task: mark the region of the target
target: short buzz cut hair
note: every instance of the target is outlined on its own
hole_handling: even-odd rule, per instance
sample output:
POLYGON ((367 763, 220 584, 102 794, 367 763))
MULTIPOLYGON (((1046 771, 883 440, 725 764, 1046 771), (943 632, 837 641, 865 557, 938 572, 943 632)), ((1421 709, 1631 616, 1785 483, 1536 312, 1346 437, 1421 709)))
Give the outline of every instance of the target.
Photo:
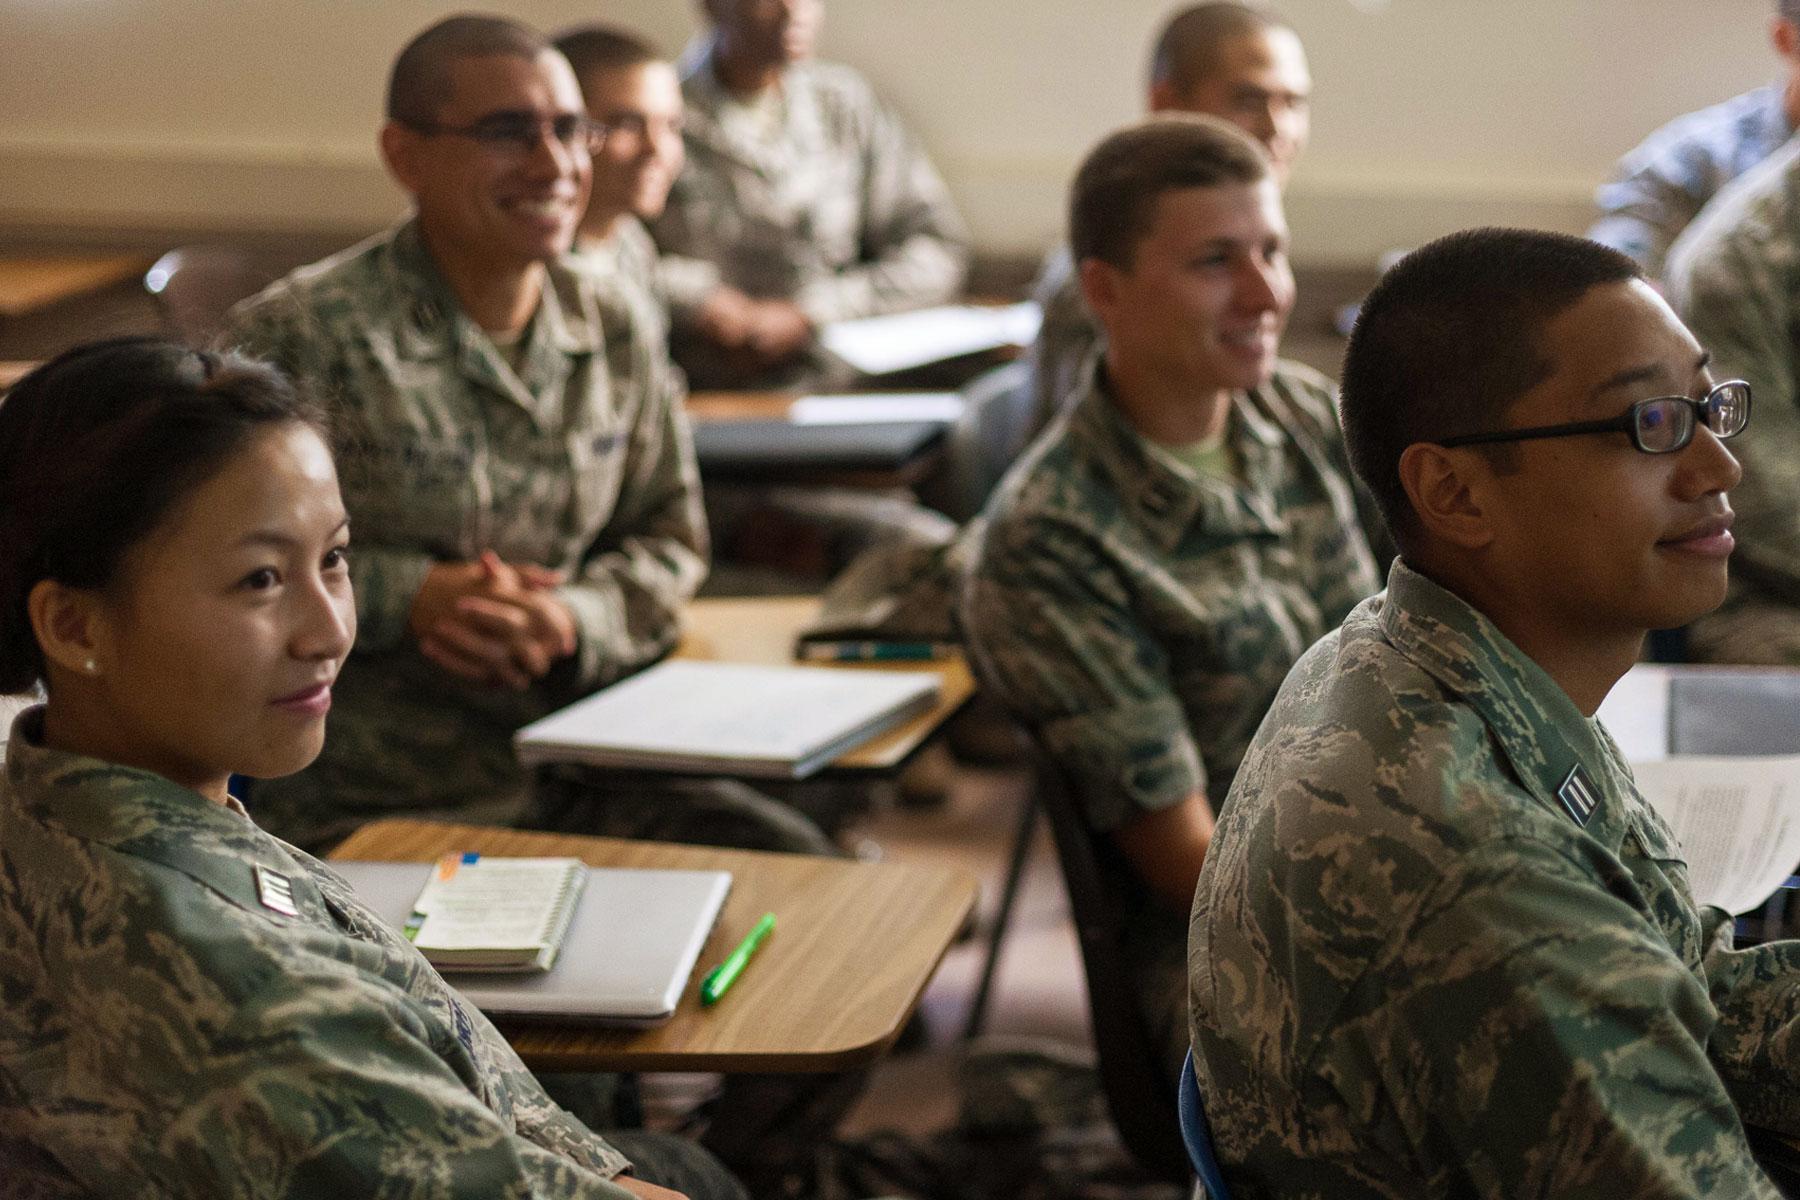
POLYGON ((601 72, 636 67, 647 63, 664 61, 664 57, 645 39, 630 31, 618 27, 589 24, 572 27, 555 36, 553 44, 569 61, 579 81, 584 80, 590 72, 601 72))
POLYGON ((1596 287, 1642 278, 1638 264, 1616 251, 1580 237, 1534 230, 1483 228, 1453 233, 1413 251, 1392 267, 1363 302, 1344 355, 1339 412, 1351 466, 1374 497, 1403 552, 1418 533, 1417 515, 1401 483, 1399 461, 1409 445, 1499 429, 1509 407, 1555 369, 1541 345, 1544 328, 1596 287))
POLYGON ((1239 129, 1217 118, 1189 113, 1166 113, 1153 116, 1119 130, 1100 141, 1080 166, 1071 189, 1069 216, 1071 249, 1076 263, 1091 257, 1128 270, 1137 246, 1153 225, 1157 200, 1164 192, 1187 188, 1258 184, 1272 175, 1264 149, 1239 129))
POLYGON ((387 119, 417 129, 431 126, 452 94, 449 64, 468 57, 509 56, 532 59, 555 49, 541 33, 511 18, 485 14, 459 14, 440 20, 414 37, 397 56, 390 75, 386 104, 387 119))
POLYGON ((1224 42, 1274 29, 1291 29, 1288 23, 1258 5, 1228 0, 1212 0, 1182 9, 1166 22, 1152 50, 1149 76, 1151 85, 1166 83, 1184 93, 1213 74, 1219 67, 1224 42))

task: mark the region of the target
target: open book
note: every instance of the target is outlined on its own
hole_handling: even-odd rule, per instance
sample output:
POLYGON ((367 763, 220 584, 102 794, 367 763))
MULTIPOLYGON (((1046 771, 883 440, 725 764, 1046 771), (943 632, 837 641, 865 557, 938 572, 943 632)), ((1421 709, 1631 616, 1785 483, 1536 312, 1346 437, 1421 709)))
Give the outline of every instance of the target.
POLYGON ((784 778, 804 778, 861 743, 930 707, 938 696, 939 678, 932 673, 779 666, 677 660, 665 661, 520 730, 514 742, 523 763, 576 762, 599 766, 784 778))
POLYGON ((1683 850, 1695 899, 1737 914, 1755 908, 1792 875, 1800 861, 1800 672, 1772 669, 1639 666, 1622 678, 1596 713, 1630 761, 1641 794, 1666 819, 1683 850))
POLYGON ((495 858, 471 854, 445 856, 432 870, 402 930, 433 966, 463 970, 546 971, 553 965, 587 877, 586 865, 574 858, 495 858))

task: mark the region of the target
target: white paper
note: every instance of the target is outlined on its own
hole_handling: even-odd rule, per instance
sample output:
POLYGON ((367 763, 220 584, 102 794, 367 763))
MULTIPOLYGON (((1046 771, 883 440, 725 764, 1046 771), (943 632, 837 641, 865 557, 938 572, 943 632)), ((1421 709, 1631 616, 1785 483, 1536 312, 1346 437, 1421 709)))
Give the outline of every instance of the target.
POLYGON ((1635 764, 1660 761, 1669 757, 1671 722, 1670 704, 1672 671, 1666 667, 1640 663, 1632 668, 1618 681, 1595 714, 1612 736, 1628 761, 1635 764))
POLYGON ((1728 757, 1679 756, 1633 766, 1639 790, 1671 827, 1687 861, 1691 886, 1696 900, 1740 914, 1758 906, 1791 875, 1800 859, 1800 816, 1792 802, 1800 791, 1800 756, 1728 757))
POLYGON ((788 419, 791 423, 805 425, 836 424, 862 424, 892 422, 938 422, 949 424, 961 418, 966 406, 963 397, 955 392, 878 392, 803 396, 790 405, 788 419))
POLYGON ((879 375, 936 362, 966 354, 1007 346, 1027 346, 1035 339, 1043 316, 1038 304, 1029 301, 1009 306, 995 307, 959 305, 935 307, 897 314, 829 323, 820 334, 825 348, 864 374, 879 375))

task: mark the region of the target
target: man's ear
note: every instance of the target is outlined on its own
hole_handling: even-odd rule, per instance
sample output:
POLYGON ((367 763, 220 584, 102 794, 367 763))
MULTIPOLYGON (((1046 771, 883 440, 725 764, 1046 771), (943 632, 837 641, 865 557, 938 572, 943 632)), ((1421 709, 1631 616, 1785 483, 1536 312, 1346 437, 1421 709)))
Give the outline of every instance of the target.
POLYGON ((47 578, 34 585, 27 597, 27 613, 48 668, 56 667, 72 675, 94 676, 103 670, 106 625, 101 613, 99 594, 93 590, 72 588, 47 578))
POLYGON ((389 172, 405 191, 416 196, 423 169, 419 158, 424 139, 419 132, 399 122, 390 120, 379 130, 378 145, 381 157, 389 172))
POLYGON ((1161 113, 1183 108, 1179 91, 1171 81, 1164 79, 1151 83, 1148 99, 1148 110, 1152 113, 1161 113))
POLYGON ((1771 43, 1780 56, 1792 63, 1800 59, 1800 28, 1787 18, 1777 15, 1771 19, 1770 30, 1771 43))
POLYGON ((1120 269, 1098 258, 1085 258, 1078 263, 1078 282, 1084 299, 1092 312, 1105 324, 1109 313, 1115 308, 1120 289, 1120 269))
POLYGON ((1430 443, 1416 443, 1405 449, 1398 464, 1400 480, 1423 531, 1432 539, 1466 550, 1482 549, 1493 540, 1488 483, 1494 472, 1478 450, 1449 449, 1430 443))

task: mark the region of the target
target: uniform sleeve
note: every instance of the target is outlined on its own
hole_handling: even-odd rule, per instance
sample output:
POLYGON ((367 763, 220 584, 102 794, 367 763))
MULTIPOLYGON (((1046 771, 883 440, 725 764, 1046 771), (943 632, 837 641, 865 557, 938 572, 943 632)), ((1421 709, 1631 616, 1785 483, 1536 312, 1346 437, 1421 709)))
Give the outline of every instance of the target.
POLYGON ((1800 505, 1800 460, 1793 451, 1800 443, 1800 398, 1797 394, 1794 357, 1795 284, 1800 275, 1791 265, 1796 251, 1791 240, 1777 246, 1705 220, 1677 249, 1670 276, 1670 297, 1702 346, 1713 355, 1716 378, 1742 377, 1752 385, 1751 424, 1729 447, 1745 468, 1742 482, 1731 492, 1740 544, 1732 569, 1792 602, 1800 602, 1800 531, 1792 517, 1800 505))
POLYGON ((1093 827, 1104 832, 1117 829, 1144 811, 1167 809, 1206 787, 1204 769, 1183 708, 1175 692, 1165 651, 1130 611, 1125 587, 1075 531, 1000 522, 989 528, 964 595, 963 626, 985 682, 996 689, 1003 703, 1038 735, 1069 777, 1093 827))
POLYGON ((1033 428, 1041 430, 1063 411, 1080 382, 1082 369, 1100 345, 1103 335, 1083 299, 1068 248, 1063 246, 1047 257, 1032 295, 1042 310, 1042 320, 1030 357, 1034 393, 1033 428))
POLYGON ((435 1035, 406 1006, 372 1003, 361 989, 343 989, 341 976, 308 980, 285 974, 241 1005, 233 1020, 214 1035, 204 1062, 167 1074, 166 1084, 187 1092, 179 1105, 167 1104, 175 1124, 147 1143, 155 1152, 145 1166, 171 1196, 259 1198, 353 1195, 398 1200, 584 1198, 626 1200, 631 1194, 609 1180, 627 1164, 611 1147, 564 1115, 556 1128, 509 1122, 477 1097, 432 1044, 435 1035))
MULTIPOLYGON (((1534 840, 1512 839, 1484 846, 1424 896, 1400 949, 1357 993, 1371 1009, 1364 1020, 1344 1023, 1351 1036, 1370 1039, 1364 1051, 1421 1162, 1447 1164, 1462 1177, 1444 1190, 1464 1195, 1499 1198, 1627 1195, 1647 1200, 1694 1200, 1708 1196, 1779 1196, 1751 1156, 1731 1093, 1707 1051, 1715 1013, 1699 981, 1637 909, 1609 891, 1594 865, 1534 840)), ((1365 1109, 1368 1099, 1346 1095, 1353 1109, 1365 1109)))
POLYGON ((1663 277, 1668 251, 1677 237, 1698 212, 1702 204, 1667 173, 1672 164, 1638 151, 1620 163, 1621 174, 1596 191, 1596 202, 1602 213, 1589 230, 1587 237, 1633 258, 1651 280, 1663 277))
POLYGON ((1710 995, 1721 1020, 1708 1049, 1746 1123, 1793 1137, 1800 1136, 1800 940, 1770 942, 1740 950, 1733 949, 1733 920, 1720 909, 1703 910, 1709 923, 1710 947, 1704 961, 1710 995))
POLYGON ((968 233, 940 176, 891 111, 870 96, 869 138, 864 150, 863 251, 860 262, 804 285, 795 302, 815 326, 834 321, 906 310, 944 302, 956 296, 968 267, 968 233))
POLYGON ((629 438, 624 479, 612 515, 591 546, 576 578, 559 593, 574 613, 578 631, 576 688, 584 693, 651 662, 672 647, 678 635, 681 610, 701 584, 707 569, 709 544, 691 431, 685 416, 681 378, 669 364, 664 350, 633 334, 632 370, 624 385, 642 390, 629 438))
MULTIPOLYGON (((345 397, 350 384, 342 350, 299 298, 280 283, 232 309, 228 342, 248 355, 273 363, 303 387, 343 425, 352 411, 345 397)), ((350 575, 358 617, 357 644, 361 651, 391 650, 407 638, 413 600, 434 562, 424 552, 357 541, 358 531, 353 524, 350 575)), ((362 530, 363 538, 372 538, 376 530, 362 530)), ((340 442, 347 428, 333 430, 340 442)))

